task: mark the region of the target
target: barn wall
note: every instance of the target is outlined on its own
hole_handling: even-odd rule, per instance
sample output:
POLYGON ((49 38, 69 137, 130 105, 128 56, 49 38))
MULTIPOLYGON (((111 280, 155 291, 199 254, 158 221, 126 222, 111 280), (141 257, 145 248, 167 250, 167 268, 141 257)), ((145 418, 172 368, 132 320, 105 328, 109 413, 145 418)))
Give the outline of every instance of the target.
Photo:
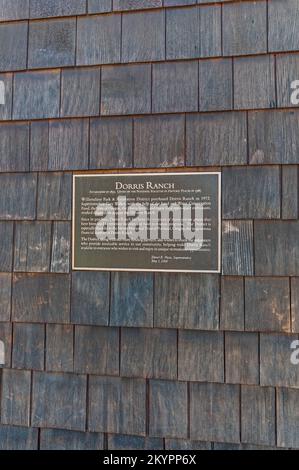
POLYGON ((0 337, 5 347, 5 364, 1 371, 1 404, 0 449, 137 449, 206 449, 299 448, 299 367, 290 363, 291 342, 299 337, 299 231, 298 208, 299 110, 291 102, 291 82, 299 78, 299 4, 298 0, 241 1, 219 0, 116 0, 62 0, 0 0, 0 72, 1 90, 0 120, 0 337), (74 272, 70 270, 72 173, 79 170, 95 170, 145 168, 182 169, 187 168, 222 170, 222 274, 177 274, 74 272))

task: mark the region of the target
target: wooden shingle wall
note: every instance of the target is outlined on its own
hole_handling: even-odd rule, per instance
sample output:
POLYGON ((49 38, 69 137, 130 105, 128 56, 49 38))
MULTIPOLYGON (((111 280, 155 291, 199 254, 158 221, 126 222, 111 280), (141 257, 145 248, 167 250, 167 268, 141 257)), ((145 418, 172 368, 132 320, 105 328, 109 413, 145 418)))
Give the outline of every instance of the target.
POLYGON ((299 107, 291 102, 292 82, 299 79, 299 0, 27 0, 0 0, 0 79, 5 85, 5 102, 0 107, 0 340, 5 343, 5 364, 1 372, 0 417, 0 449, 212 449, 299 448, 299 365, 291 364, 291 342, 299 338, 299 215, 298 211, 299 107), (70 272, 72 172, 77 170, 186 167, 221 170, 223 177, 222 202, 222 274, 174 274, 70 272))

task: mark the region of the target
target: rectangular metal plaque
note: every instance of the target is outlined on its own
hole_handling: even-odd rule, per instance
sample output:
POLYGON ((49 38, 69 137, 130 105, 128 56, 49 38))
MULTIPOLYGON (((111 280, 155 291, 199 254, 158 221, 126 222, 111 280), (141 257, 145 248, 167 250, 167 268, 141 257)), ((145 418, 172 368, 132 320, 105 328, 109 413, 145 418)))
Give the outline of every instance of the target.
POLYGON ((73 270, 159 271, 192 272, 220 272, 220 223, 221 173, 193 173, 145 173, 123 174, 90 174, 74 175, 73 188, 73 270))

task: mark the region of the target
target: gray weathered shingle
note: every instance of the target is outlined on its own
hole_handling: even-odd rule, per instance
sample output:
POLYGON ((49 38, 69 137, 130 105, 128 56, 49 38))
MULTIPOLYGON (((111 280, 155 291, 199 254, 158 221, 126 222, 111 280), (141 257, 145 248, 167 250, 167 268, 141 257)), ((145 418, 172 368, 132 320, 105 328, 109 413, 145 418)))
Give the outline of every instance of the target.
POLYGON ((1 364, 1 368, 6 367, 11 367, 11 358, 12 336, 12 324, 8 322, 0 322, 0 339, 4 344, 4 364, 1 364))
POLYGON ((190 429, 191 439, 200 440, 238 443, 240 439, 240 414, 239 391, 239 386, 235 385, 201 383, 192 383, 190 386, 190 429))
POLYGON ((203 60, 199 61, 199 111, 218 111, 232 109, 233 103, 233 89, 232 76, 233 68, 231 59, 216 59, 214 60, 203 60))
POLYGON ((0 222, 0 237, 1 241, 0 248, 0 272, 10 272, 12 269, 12 265, 13 243, 13 234, 14 226, 13 222, 6 221, 4 222, 0 222))
POLYGON ((33 121, 30 125, 30 167, 31 171, 48 171, 49 147, 49 121, 33 121))
POLYGON ((146 387, 145 380, 141 379, 130 379, 114 377, 107 377, 91 376, 89 382, 89 421, 88 426, 91 431, 125 434, 145 435, 145 428, 146 406, 145 400, 146 396, 146 387))
POLYGON ((104 435, 100 433, 92 433, 76 431, 72 431, 55 429, 42 429, 40 436, 40 449, 48 451, 67 450, 76 451, 85 450, 89 450, 93 451, 98 450, 102 450, 104 447, 104 435))
POLYGON ((219 278, 217 275, 205 274, 168 274, 164 273, 155 275, 155 299, 154 304, 155 308, 154 315, 154 327, 169 328, 198 329, 211 329, 215 330, 218 328, 219 302, 219 278))
POLYGON ((0 71, 19 70, 26 69, 27 61, 27 42, 28 22, 20 22, 16 23, 0 24, 0 42, 1 46, 0 57, 0 71))
POLYGON ((222 271, 224 275, 253 275, 254 263, 253 236, 253 225, 252 221, 245 220, 243 221, 237 220, 227 221, 222 221, 222 271))
POLYGON ((75 335, 74 368, 77 373, 87 373, 103 375, 119 375, 119 332, 117 328, 111 328, 96 326, 83 326, 79 325, 75 327, 75 335))
POLYGON ((46 371, 68 372, 72 372, 74 367, 74 337, 73 326, 71 325, 48 324, 46 327, 46 371))
POLYGON ((7 73, 5 74, 0 74, 0 80, 2 83, 3 88, 4 86, 4 101, 2 97, 2 99, 0 109, 0 120, 9 120, 11 119, 12 111, 12 99, 13 91, 12 93, 13 74, 11 73, 7 73))
POLYGON ((38 450, 38 429, 16 426, 0 426, 0 450, 38 450))
POLYGON ((145 437, 128 435, 116 434, 108 434, 108 449, 111 450, 153 450, 164 449, 163 443, 163 439, 154 437, 145 437))
POLYGON ((256 278, 251 278, 245 279, 245 329, 253 331, 290 331, 290 301, 289 280, 286 278, 256 278))
POLYGON ((112 278, 111 306, 110 319, 110 324, 113 326, 118 326, 151 327, 153 324, 153 275, 148 273, 113 273, 112 278))
POLYGON ((259 384, 259 343, 258 334, 239 332, 225 332, 225 378, 227 383, 255 384, 259 384))
POLYGON ((151 67, 149 63, 144 65, 126 65, 117 67, 102 67, 102 74, 101 103, 101 115, 140 114, 149 113, 151 110, 151 67))
POLYGON ((215 5, 213 6, 204 6, 200 7, 199 12, 199 19, 200 41, 200 57, 205 57, 222 56, 222 49, 221 44, 222 40, 221 13, 221 5, 215 5))
POLYGON ((132 377, 175 379, 177 378, 177 334, 175 330, 140 328, 123 328, 121 331, 121 365, 120 372, 121 376, 132 377))
POLYGON ((299 448, 299 438, 298 423, 299 417, 298 406, 299 390, 285 388, 281 388, 277 390, 277 444, 278 446, 299 448))
POLYGON ((255 267, 256 275, 267 276, 294 276, 299 275, 299 248, 298 244, 299 234, 299 221, 256 221, 254 234, 255 246, 255 267))
POLYGON ((32 423, 33 427, 50 427, 83 431, 85 430, 86 412, 86 377, 81 375, 67 374, 56 374, 50 373, 34 372, 33 376, 32 423))
POLYGON ((126 118, 119 117, 115 118, 107 118, 91 119, 90 126, 90 169, 107 168, 123 168, 132 167, 133 149, 133 130, 132 132, 133 123, 131 118, 126 118))
POLYGON ((21 324, 15 323, 13 330, 13 345, 12 366, 17 369, 28 369, 43 370, 44 368, 45 335, 45 329, 44 325, 38 324, 21 324))
POLYGON ((108 325, 109 317, 109 273, 97 272, 73 272, 72 277, 71 315, 71 321, 76 324, 97 325, 108 325))
POLYGON ((278 167, 246 167, 244 168, 225 168, 223 172, 223 217, 226 219, 271 219, 280 217, 280 176, 278 167))
POLYGON ((211 450, 211 443, 207 442, 197 441, 193 441, 182 439, 165 439, 165 450, 174 450, 178 451, 183 450, 211 450))
POLYGON ((292 332, 299 332, 299 278, 291 278, 291 322, 292 332))
POLYGON ((0 297, 1 301, 0 306, 0 320, 1 322, 5 322, 10 321, 11 301, 11 274, 7 273, 0 273, 0 297))
POLYGON ((18 171, 20 172, 29 170, 29 125, 26 123, 1 123, 0 132, 0 156, 1 154, 0 168, 1 172, 18 171))
POLYGON ((188 428, 187 415, 187 384, 183 382, 165 381, 151 380, 149 388, 149 433, 154 436, 161 437, 187 437, 188 428))
POLYGON ((14 321, 28 322, 65 323, 69 322, 70 298, 70 280, 68 275, 60 274, 15 274, 13 277, 13 306, 12 313, 14 321))
POLYGON ((250 2, 252 1, 245 1, 240 3, 232 3, 227 5, 223 5, 223 51, 224 55, 242 55, 262 53, 267 52, 267 6, 266 1, 250 2))
POLYGON ((1 405, 1 424, 12 424, 20 426, 29 426, 30 414, 30 400, 31 378, 31 371, 19 371, 6 369, 2 371, 1 405))
POLYGON ((297 0, 286 0, 282 1, 274 1, 269 3, 269 51, 282 51, 299 50, 299 32, 297 26, 299 15, 299 5, 297 0))
POLYGON ((184 9, 171 9, 166 12, 166 56, 167 60, 190 58, 195 58, 200 56, 200 39, 199 16, 199 9, 197 6, 184 9))
POLYGON ((224 345, 222 332, 210 332, 185 330, 187 331, 179 331, 178 342, 178 379, 181 380, 207 382, 224 382, 224 345))
POLYGON ((298 166, 289 165, 291 166, 283 166, 282 169, 282 219, 297 219, 298 217, 299 201, 298 197, 299 193, 298 178, 298 166))
POLYGON ((240 331, 244 330, 244 283, 243 278, 239 277, 233 277, 223 276, 221 280, 221 294, 220 317, 220 328, 224 330, 236 330, 240 331))
POLYGON ((38 219, 51 220, 71 220, 71 200, 72 178, 70 174, 64 173, 39 173, 38 178, 38 188, 37 211, 37 215, 38 219))
POLYGON ((68 222, 53 222, 52 241, 52 245, 50 271, 57 273, 68 273, 70 270, 71 239, 71 224, 68 222))
POLYGON ((294 94, 295 99, 298 99, 297 86, 294 87, 293 81, 295 83, 299 76, 299 54, 278 54, 276 57, 277 93, 277 105, 280 107, 290 107, 299 106, 291 102, 294 94))
POLYGON ((185 147, 185 118, 181 115, 170 116, 169 114, 164 116, 153 116, 137 118, 134 121, 134 163, 136 167, 175 167, 184 165, 185 147))
POLYGON ((66 69, 62 71, 61 82, 61 116, 65 117, 72 116, 94 116, 99 115, 100 101, 100 68, 83 68, 81 69, 66 69))
POLYGON ((88 13, 92 13, 109 12, 112 10, 112 0, 88 0, 88 13))
POLYGON ((76 65, 90 65, 120 62, 121 44, 121 15, 101 15, 89 17, 78 18, 77 37, 77 42, 76 65))
POLYGON ((13 115, 13 119, 37 119, 59 117, 60 87, 60 71, 40 71, 38 72, 27 72, 15 74, 14 85, 13 115))
POLYGON ((143 12, 123 15, 122 20, 122 62, 142 62, 163 60, 165 57, 165 12, 161 10, 157 11, 149 12, 143 12))
POLYGON ((35 173, 28 174, 17 173, 15 174, 0 174, 0 219, 8 220, 13 219, 31 220, 35 218, 36 208, 35 209, 36 193, 36 188, 37 178, 35 173))
POLYGON ((51 222, 42 222, 39 221, 35 222, 17 222, 15 225, 15 235, 14 258, 14 271, 19 272, 48 272, 50 264, 51 242, 51 234, 52 226, 51 222))
POLYGON ((86 12, 86 0, 47 0, 46 2, 42 0, 30 0, 30 18, 40 18, 66 16, 71 16, 83 14, 86 12))
POLYGON ((153 111, 159 113, 197 111, 198 109, 198 63, 193 61, 191 62, 172 62, 153 65, 152 101, 153 111))
POLYGON ((221 113, 199 114, 187 115, 186 134, 186 145, 187 165, 203 166, 214 165, 229 165, 246 164, 247 160, 247 130, 246 117, 245 113, 221 113))
POLYGON ((241 406, 242 428, 241 432, 242 442, 255 443, 261 445, 275 446, 275 389, 270 387, 248 386, 241 386, 241 406))
POLYGON ((29 17, 29 0, 14 0, 13 2, 10 0, 0 0, 0 21, 4 21, 15 20, 25 19, 29 17))
POLYGON ((129 10, 142 9, 160 7, 162 6, 162 0, 114 0, 113 5, 113 9, 116 10, 129 10))
POLYGON ((75 54, 76 46, 75 42, 76 36, 76 19, 54 19, 56 20, 30 22, 29 31, 28 68, 45 68, 65 66, 70 66, 75 64, 75 54))
POLYGON ((274 58, 271 56, 258 56, 260 57, 240 58, 236 58, 234 61, 234 105, 235 109, 268 108, 272 108, 276 106, 275 85, 275 79, 274 58))

